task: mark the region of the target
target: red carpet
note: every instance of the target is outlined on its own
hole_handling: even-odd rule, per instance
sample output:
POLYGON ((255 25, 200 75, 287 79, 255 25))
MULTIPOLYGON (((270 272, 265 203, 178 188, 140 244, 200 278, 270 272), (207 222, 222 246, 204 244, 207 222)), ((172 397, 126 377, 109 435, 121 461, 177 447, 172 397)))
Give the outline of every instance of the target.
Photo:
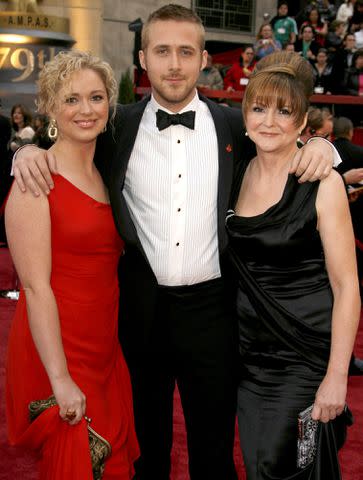
MULTIPOLYGON (((1 394, 0 409, 0 480, 37 480, 36 466, 31 456, 8 446, 6 442, 6 431, 3 393, 4 389, 4 362, 9 326, 16 302, 5 299, 0 299, 0 390, 1 394)), ((343 475, 343 480, 363 480, 363 377, 352 377, 349 382, 348 403, 355 417, 355 424, 349 429, 348 440, 341 454, 343 475)), ((174 432, 174 442, 172 456, 172 480, 188 480, 186 439, 183 415, 178 397, 176 392, 175 399, 174 432)), ((0 290, 12 288, 14 279, 7 249, 0 248, 0 290)), ((239 474, 239 480, 245 480, 242 464, 242 460, 237 440, 235 450, 235 459, 239 474)), ((361 326, 356 345, 355 352, 358 357, 363 358, 363 320, 361 320, 361 326)))

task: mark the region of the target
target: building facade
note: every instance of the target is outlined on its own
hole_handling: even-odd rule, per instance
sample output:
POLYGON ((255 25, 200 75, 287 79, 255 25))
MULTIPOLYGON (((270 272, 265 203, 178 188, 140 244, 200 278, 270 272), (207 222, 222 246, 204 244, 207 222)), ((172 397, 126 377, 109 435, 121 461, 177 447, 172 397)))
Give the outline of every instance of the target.
MULTIPOLYGON (((165 0, 10 0, 0 2, 0 96, 5 111, 9 110, 16 99, 25 103, 33 109, 36 89, 35 81, 42 64, 61 49, 74 47, 78 49, 90 51, 108 61, 114 69, 117 78, 134 64, 137 53, 138 45, 134 32, 129 30, 129 24, 136 20, 144 22, 152 11, 166 4, 165 0)), ((223 49, 225 44, 227 51, 233 45, 254 43, 256 32, 264 19, 264 14, 275 15, 277 0, 176 0, 181 4, 197 11, 205 23, 207 44, 219 45, 219 50, 223 49)))
MULTIPOLYGON (((178 0, 174 2, 190 8, 196 9, 204 22, 207 18, 206 37, 207 41, 244 44, 254 43, 256 32, 263 21, 263 15, 268 12, 272 18, 275 14, 278 0, 178 0), (244 23, 246 27, 245 31, 238 30, 234 22, 239 23, 244 23), (227 21, 232 17, 235 12, 234 19, 227 21)), ((165 4, 166 0, 103 0, 103 42, 102 46, 104 58, 108 60, 116 71, 117 79, 128 68, 132 65, 135 33, 129 31, 128 24, 139 18, 144 22, 151 12, 165 4)))

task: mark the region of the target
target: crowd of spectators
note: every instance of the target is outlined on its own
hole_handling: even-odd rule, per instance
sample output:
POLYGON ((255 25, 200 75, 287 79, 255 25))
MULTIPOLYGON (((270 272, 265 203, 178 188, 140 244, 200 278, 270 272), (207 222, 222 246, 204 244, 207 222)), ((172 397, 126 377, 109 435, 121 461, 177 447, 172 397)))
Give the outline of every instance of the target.
POLYGON ((49 121, 45 115, 38 114, 34 116, 26 106, 21 104, 15 104, 11 110, 10 119, 9 138, 3 140, 2 148, 7 150, 8 154, 12 155, 18 148, 26 144, 35 144, 46 149, 50 147, 52 143, 49 138, 47 133, 49 121))
MULTIPOLYGON (((313 70, 315 82, 314 88, 315 94, 352 95, 363 95, 363 0, 354 0, 342 2, 338 7, 327 0, 309 1, 304 9, 294 18, 289 15, 287 2, 280 2, 275 16, 268 22, 263 23, 260 27, 254 45, 249 45, 245 47, 239 60, 228 69, 224 67, 220 69, 223 79, 224 89, 230 91, 243 90, 248 82, 248 78, 255 65, 256 61, 277 50, 284 49, 298 52, 309 61, 313 70)), ((353 110, 345 113, 352 115, 354 124, 360 123, 353 110)), ((211 70, 213 64, 209 62, 207 69, 211 70)))
POLYGON ((16 104, 11 109, 10 119, 0 113, 0 242, 5 242, 5 234, 2 215, 2 207, 11 183, 10 171, 11 169, 11 160, 14 153, 18 148, 26 144, 35 144, 44 149, 48 149, 52 143, 48 136, 48 117, 38 114, 33 117, 26 105, 16 104))

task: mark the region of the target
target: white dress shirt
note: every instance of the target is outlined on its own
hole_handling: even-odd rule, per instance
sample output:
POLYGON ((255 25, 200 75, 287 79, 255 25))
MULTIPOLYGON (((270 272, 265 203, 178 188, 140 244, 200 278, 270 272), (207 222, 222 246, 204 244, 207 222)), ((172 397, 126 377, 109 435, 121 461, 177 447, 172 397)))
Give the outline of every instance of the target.
POLYGON ((193 99, 180 113, 191 110, 196 111, 194 131, 182 125, 173 125, 161 131, 156 127, 156 111, 160 109, 173 113, 160 106, 153 96, 144 112, 127 169, 123 192, 142 245, 159 284, 168 286, 189 285, 220 277, 217 228, 218 158, 218 145, 214 123, 206 103, 201 101, 196 93, 193 99))

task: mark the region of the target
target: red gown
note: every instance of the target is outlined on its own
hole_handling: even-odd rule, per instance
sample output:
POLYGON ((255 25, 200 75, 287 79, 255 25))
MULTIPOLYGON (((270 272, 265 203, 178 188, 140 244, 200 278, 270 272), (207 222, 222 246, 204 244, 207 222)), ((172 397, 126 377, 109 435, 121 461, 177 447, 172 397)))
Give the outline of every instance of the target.
MULTIPOLYGON (((139 455, 133 420, 132 395, 129 374, 118 340, 118 306, 119 294, 117 272, 118 260, 124 244, 116 232, 110 206, 94 200, 59 174, 54 178, 55 187, 49 195, 51 222, 52 260, 51 285, 57 302, 64 350, 71 376, 86 396, 86 415, 92 419, 91 427, 111 443, 113 454, 107 459, 103 480, 130 480, 133 472, 133 462, 139 455)), ((59 407, 53 407, 44 412, 33 422, 29 421, 28 402, 46 398, 52 394, 51 386, 32 339, 28 323, 25 294, 21 291, 10 334, 7 363, 7 415, 10 444, 35 448, 40 454, 40 479, 48 480, 92 480, 92 473, 86 424, 84 419, 76 426, 71 426, 59 417, 59 407)))

